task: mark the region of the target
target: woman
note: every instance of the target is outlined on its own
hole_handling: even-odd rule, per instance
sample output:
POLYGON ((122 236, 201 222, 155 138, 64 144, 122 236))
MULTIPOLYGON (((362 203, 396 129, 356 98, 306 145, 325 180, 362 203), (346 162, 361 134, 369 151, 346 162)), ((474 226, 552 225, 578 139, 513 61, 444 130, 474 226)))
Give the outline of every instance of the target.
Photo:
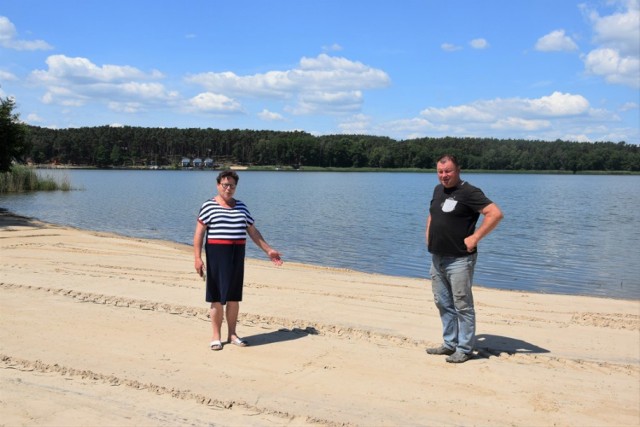
POLYGON ((223 171, 216 177, 218 195, 203 204, 198 215, 194 238, 195 269, 198 274, 206 280, 206 301, 212 304, 210 313, 213 330, 213 336, 210 345, 211 350, 221 350, 223 346, 221 339, 221 329, 225 304, 228 329, 227 343, 243 347, 248 345, 247 341, 239 337, 236 332, 236 326, 239 310, 239 303, 242 299, 246 234, 248 233, 257 246, 263 250, 276 265, 282 265, 281 255, 266 242, 254 224, 254 220, 243 202, 233 198, 239 178, 235 171, 223 171), (207 238, 204 246, 206 251, 206 271, 201 257, 205 231, 207 238))

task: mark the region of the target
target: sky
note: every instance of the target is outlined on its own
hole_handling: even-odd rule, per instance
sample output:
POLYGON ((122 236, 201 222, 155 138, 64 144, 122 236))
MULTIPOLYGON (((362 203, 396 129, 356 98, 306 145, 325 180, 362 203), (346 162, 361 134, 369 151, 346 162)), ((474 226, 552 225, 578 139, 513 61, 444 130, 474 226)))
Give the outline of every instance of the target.
POLYGON ((480 137, 553 141, 558 139, 583 142, 613 141, 640 145, 640 0, 180 0, 2 0, 0 7, 0 97, 13 97, 21 120, 31 125, 58 129, 91 126, 124 126, 304 131, 316 135, 339 134, 368 134, 403 140, 424 137, 480 137))

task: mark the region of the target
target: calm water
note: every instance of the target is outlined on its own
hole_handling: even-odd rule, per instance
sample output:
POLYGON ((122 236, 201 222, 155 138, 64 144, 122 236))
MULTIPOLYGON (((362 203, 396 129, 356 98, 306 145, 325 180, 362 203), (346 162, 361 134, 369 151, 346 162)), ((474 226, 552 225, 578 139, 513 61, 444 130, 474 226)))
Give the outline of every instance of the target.
MULTIPOLYGON (((482 189, 505 212, 505 218, 496 230, 481 242, 475 282, 486 287, 552 293, 579 294, 634 299, 640 298, 640 208, 640 176, 503 175, 502 174, 463 174, 463 178, 482 189)), ((429 255, 425 247, 424 230, 428 204, 436 179, 435 174, 402 173, 246 172, 241 172, 236 197, 247 203, 261 231, 269 243, 282 252, 286 260, 400 276, 428 278, 429 255)), ((216 171, 118 171, 70 170, 66 171, 39 171, 44 174, 66 176, 79 191, 0 196, 0 206, 17 213, 50 222, 138 237, 164 239, 191 244, 197 211, 204 200, 214 195, 216 171)), ((262 253, 251 243, 248 248, 248 257, 263 257, 262 253)))

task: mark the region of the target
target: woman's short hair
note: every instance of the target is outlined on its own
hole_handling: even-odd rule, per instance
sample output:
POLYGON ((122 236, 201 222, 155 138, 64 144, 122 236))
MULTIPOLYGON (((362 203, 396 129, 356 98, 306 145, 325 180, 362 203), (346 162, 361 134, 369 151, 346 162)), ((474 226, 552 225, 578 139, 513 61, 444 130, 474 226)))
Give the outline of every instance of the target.
POLYGON ((239 180, 239 176, 238 175, 235 171, 231 170, 226 170, 219 173, 216 179, 217 183, 220 184, 223 178, 232 178, 234 179, 236 184, 237 184, 239 180))

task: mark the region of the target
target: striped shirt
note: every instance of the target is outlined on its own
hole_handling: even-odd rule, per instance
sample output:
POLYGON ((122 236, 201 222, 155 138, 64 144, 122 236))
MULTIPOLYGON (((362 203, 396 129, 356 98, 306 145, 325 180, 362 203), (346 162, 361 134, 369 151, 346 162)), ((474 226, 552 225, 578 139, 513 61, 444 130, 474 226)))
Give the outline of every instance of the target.
POLYGON ((242 201, 236 200, 235 207, 231 208, 222 207, 215 199, 210 199, 203 203, 198 216, 198 221, 207 227, 207 241, 214 240, 246 240, 246 228, 255 222, 247 207, 242 201))

